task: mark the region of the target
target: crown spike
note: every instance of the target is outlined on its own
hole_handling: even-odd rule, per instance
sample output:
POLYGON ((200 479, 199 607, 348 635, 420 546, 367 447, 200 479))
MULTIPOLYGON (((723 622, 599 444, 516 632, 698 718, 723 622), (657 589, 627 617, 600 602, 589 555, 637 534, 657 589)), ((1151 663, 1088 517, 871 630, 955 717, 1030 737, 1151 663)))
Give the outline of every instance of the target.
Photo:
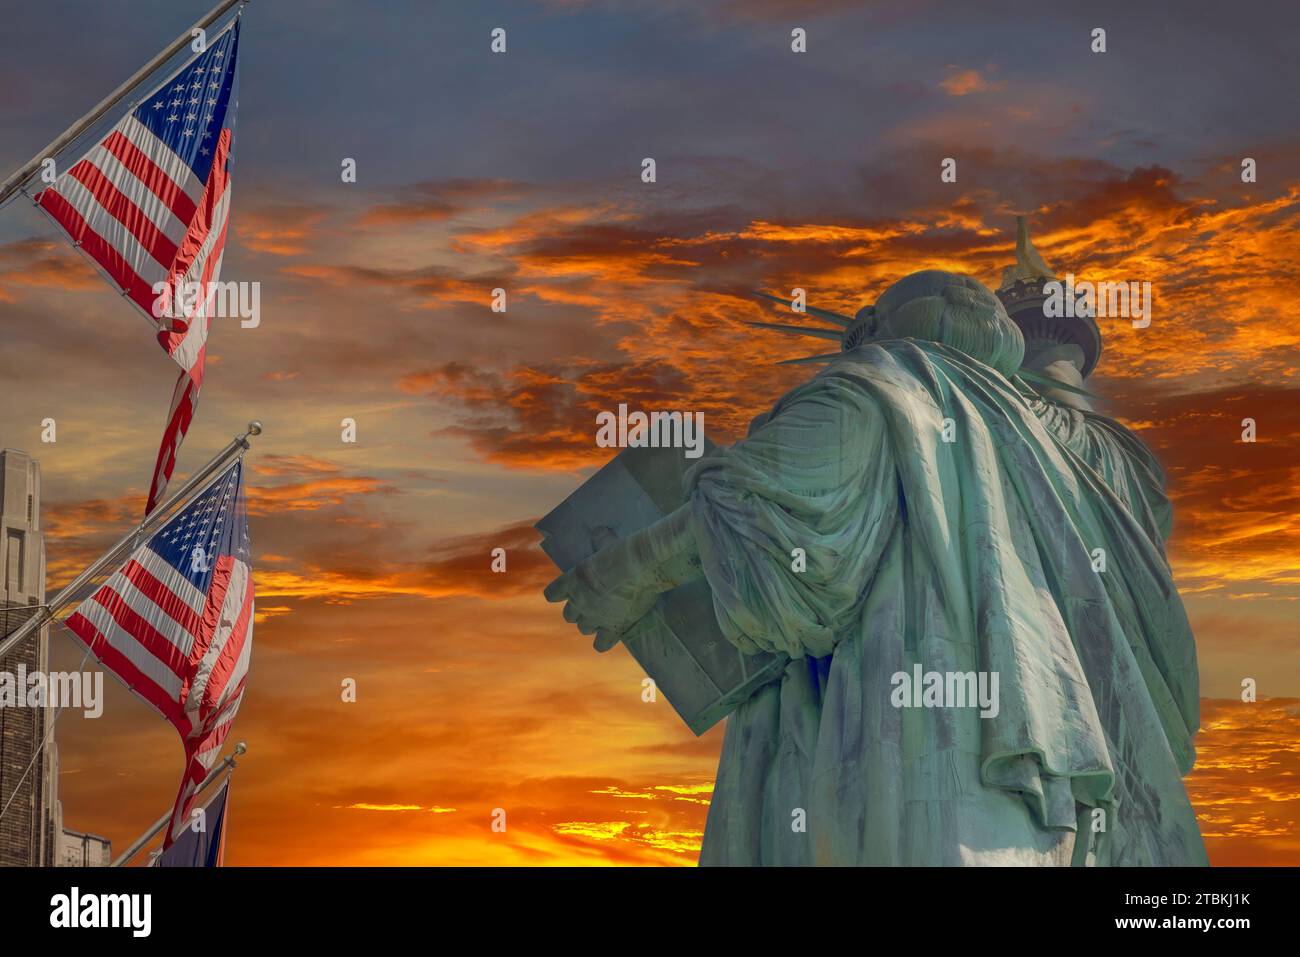
MULTIPOLYGON (((846 317, 840 314, 810 306, 805 306, 805 313, 834 322, 843 326, 848 326, 854 320, 850 317, 846 317)), ((788 306, 793 307, 792 301, 768 294, 761 291, 754 291, 755 296, 788 306)))
POLYGON ((819 362, 829 362, 842 356, 843 352, 815 355, 785 360, 774 363, 776 365, 804 364, 819 362))
POLYGON ((770 329, 789 334, 809 336, 837 341, 842 341, 842 331, 820 327, 805 327, 746 320, 746 324, 770 329))

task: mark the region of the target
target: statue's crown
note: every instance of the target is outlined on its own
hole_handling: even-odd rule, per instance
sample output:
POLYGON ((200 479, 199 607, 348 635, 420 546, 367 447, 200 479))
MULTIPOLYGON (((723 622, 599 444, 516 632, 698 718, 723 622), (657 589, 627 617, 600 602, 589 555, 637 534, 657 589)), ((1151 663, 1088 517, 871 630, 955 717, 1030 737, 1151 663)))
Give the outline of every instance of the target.
POLYGON ((1044 315, 1048 284, 1057 282, 1052 270, 1030 242, 1024 216, 1017 216, 1016 262, 1003 271, 1002 282, 995 294, 970 277, 934 270, 923 270, 900 279, 875 302, 850 316, 760 292, 755 294, 831 324, 819 326, 756 322, 748 324, 790 334, 836 341, 840 350, 788 360, 778 364, 827 362, 881 335, 891 338, 911 337, 946 342, 1010 375, 1039 353, 1063 344, 1077 346, 1083 353, 1082 377, 1089 375, 1100 357, 1102 342, 1095 320, 1089 317, 1054 318, 1044 315))

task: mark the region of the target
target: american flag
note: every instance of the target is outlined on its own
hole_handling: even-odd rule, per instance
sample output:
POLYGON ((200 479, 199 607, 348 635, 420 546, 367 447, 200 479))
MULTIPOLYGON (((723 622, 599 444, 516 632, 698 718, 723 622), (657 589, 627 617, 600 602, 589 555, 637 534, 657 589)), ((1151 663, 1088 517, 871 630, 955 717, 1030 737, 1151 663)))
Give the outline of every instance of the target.
POLYGON ((168 847, 185 829, 199 785, 216 762, 242 699, 252 648, 254 593, 242 478, 242 463, 238 462, 135 549, 129 559, 63 623, 108 669, 175 726, 184 743, 186 765, 164 846, 168 847))
POLYGON ((161 852, 151 866, 166 867, 223 867, 227 830, 226 821, 231 778, 227 778, 204 807, 204 826, 200 831, 190 827, 165 851, 161 852))
POLYGON ((230 166, 238 92, 237 71, 238 17, 204 51, 130 111, 97 144, 33 199, 156 327, 158 342, 180 367, 151 484, 146 515, 158 504, 175 467, 178 449, 188 429, 202 382, 210 316, 206 307, 211 284, 219 281, 231 203, 230 166), (199 283, 200 296, 172 304, 171 289, 199 283), (181 314, 155 318, 161 302, 163 311, 181 314))

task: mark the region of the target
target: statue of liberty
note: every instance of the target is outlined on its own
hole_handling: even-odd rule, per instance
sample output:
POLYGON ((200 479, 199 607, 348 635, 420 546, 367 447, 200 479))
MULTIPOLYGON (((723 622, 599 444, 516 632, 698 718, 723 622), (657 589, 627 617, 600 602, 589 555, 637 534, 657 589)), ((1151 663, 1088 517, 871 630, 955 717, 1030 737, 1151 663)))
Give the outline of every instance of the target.
POLYGON ((907 275, 852 318, 808 308, 834 327, 776 326, 841 342, 839 352, 807 358, 825 367, 754 420, 745 439, 697 460, 685 473, 685 503, 646 528, 607 544, 547 587, 547 596, 603 651, 626 637, 664 592, 697 579, 706 581, 720 632, 742 653, 777 652, 784 669, 730 712, 699 863, 713 865, 1197 865, 1208 862, 1182 779, 1193 764, 1199 686, 1194 641, 1163 550, 1172 519, 1160 466, 1135 434, 1089 407, 1083 386, 1102 348, 1092 319, 1047 319, 1041 307, 1049 272, 1020 223, 1017 253, 997 295, 970 277, 934 270, 907 275), (952 676, 994 677, 995 707, 951 700, 952 676))

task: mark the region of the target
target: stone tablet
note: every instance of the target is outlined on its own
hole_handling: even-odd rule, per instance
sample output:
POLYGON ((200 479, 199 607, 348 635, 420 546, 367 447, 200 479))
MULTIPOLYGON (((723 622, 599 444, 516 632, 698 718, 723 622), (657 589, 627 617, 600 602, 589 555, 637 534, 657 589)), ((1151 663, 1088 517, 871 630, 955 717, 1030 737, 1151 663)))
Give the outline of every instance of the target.
MULTIPOLYGON (((766 684, 779 678, 789 658, 775 654, 744 655, 724 637, 717 623, 707 579, 702 577, 666 592, 651 611, 627 633, 622 642, 695 735, 702 734, 766 684)), ((609 542, 648 526, 685 504, 681 479, 688 463, 681 448, 626 448, 535 525, 543 535, 542 549, 562 571, 567 571, 609 542)), ((705 456, 716 447, 706 441, 705 456)))

